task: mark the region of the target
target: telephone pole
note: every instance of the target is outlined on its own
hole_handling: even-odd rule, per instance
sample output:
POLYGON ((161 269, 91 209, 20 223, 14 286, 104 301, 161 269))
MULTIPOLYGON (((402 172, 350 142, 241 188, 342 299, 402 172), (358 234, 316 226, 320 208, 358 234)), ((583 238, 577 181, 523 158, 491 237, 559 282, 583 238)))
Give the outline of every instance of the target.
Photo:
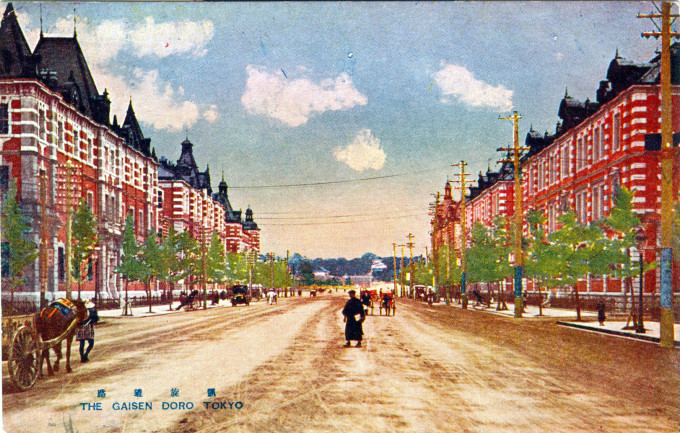
POLYGON ((273 289, 274 287, 274 253, 272 252, 270 252, 270 265, 271 279, 271 283, 270 288, 273 289))
POLYGON ((410 232, 408 236, 409 241, 406 245, 409 247, 410 251, 409 274, 409 296, 414 296, 413 289, 414 270, 413 259, 413 246, 414 248, 413 237, 414 237, 410 232))
POLYGON ((657 39, 661 37, 661 63, 660 86, 661 114, 661 233, 661 250, 660 265, 661 271, 660 310, 660 347, 674 348, 674 322, 672 304, 673 283, 672 278, 672 233, 673 205, 675 201, 673 194, 673 157, 676 152, 673 148, 672 113, 671 71, 670 43, 672 38, 680 38, 680 33, 671 32, 671 20, 680 17, 680 15, 671 13, 672 3, 665 0, 660 9, 655 5, 659 14, 638 14, 637 18, 649 18, 657 28, 659 32, 643 32, 642 36, 646 38, 653 37, 657 39), (661 19, 661 27, 654 21, 655 17, 661 19))
POLYGON ((394 292, 395 297, 397 293, 397 285, 396 256, 396 243, 393 243, 393 274, 394 292))
POLYGON ((438 297, 440 292, 436 289, 440 281, 439 274, 439 261, 437 244, 436 239, 439 229, 439 222, 437 216, 437 209, 439 205, 440 197, 440 193, 438 192, 432 195, 435 197, 435 201, 432 214, 434 219, 433 228, 431 239, 432 247, 432 261, 434 269, 433 273, 435 278, 434 289, 437 293, 438 297))
POLYGON ((40 288, 40 309, 44 308, 46 304, 47 278, 48 274, 47 266, 48 268, 48 228, 46 212, 47 202, 47 177, 44 169, 40 169, 40 201, 41 205, 40 224, 41 229, 40 232, 39 270, 40 288))
POLYGON ((454 180, 450 182, 460 183, 460 187, 453 187, 461 191, 461 203, 460 207, 461 221, 461 299, 463 309, 467 309, 468 303, 466 291, 466 246, 467 242, 466 223, 466 195, 467 191, 466 182, 466 176, 471 176, 466 171, 465 167, 468 165, 464 160, 459 163, 450 165, 460 168, 461 172, 453 175, 460 176, 460 180, 454 180))
POLYGON ((522 202, 521 176, 520 157, 522 152, 529 148, 519 146, 518 121, 522 116, 515 110, 512 116, 506 117, 499 116, 500 120, 513 120, 513 148, 498 148, 497 151, 512 152, 512 160, 503 160, 500 162, 513 162, 514 168, 514 241, 515 266, 514 287, 514 301, 515 305, 514 318, 521 318, 523 309, 522 288, 522 284, 524 260, 524 254, 522 248, 523 213, 522 202))
POLYGON ((72 164, 70 160, 66 163, 66 227, 65 256, 66 299, 71 299, 72 294, 71 293, 72 276, 71 272, 72 262, 71 251, 72 245, 72 218, 71 195, 71 174, 72 164))
POLYGON ((403 278, 404 258, 404 249, 405 245, 400 243, 401 251, 400 274, 400 296, 402 297, 404 296, 403 283, 403 278))

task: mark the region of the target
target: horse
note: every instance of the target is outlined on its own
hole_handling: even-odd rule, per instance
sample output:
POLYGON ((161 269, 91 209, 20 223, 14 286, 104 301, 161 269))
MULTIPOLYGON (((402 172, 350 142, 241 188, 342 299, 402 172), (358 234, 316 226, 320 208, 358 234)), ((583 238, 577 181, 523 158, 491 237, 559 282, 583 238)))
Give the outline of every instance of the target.
POLYGON ((36 330, 40 337, 43 343, 49 342, 40 354, 40 361, 39 374, 42 378, 43 359, 47 361, 48 376, 52 376, 55 372, 59 370, 59 363, 62 356, 61 351, 61 344, 62 340, 66 340, 66 372, 71 374, 70 357, 72 342, 77 329, 77 325, 88 317, 88 312, 84 301, 77 300, 59 299, 40 311, 36 318, 36 330), (50 362, 49 353, 49 348, 53 349, 56 355, 56 360, 53 368, 50 362), (54 343, 49 340, 60 339, 54 343))

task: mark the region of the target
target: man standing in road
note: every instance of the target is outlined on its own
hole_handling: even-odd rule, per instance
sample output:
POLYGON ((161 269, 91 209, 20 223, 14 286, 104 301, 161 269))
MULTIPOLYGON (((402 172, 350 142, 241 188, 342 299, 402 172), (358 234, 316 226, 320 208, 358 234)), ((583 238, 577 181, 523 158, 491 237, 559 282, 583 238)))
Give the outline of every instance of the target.
POLYGON ((362 324, 365 319, 365 314, 361 301, 355 297, 356 291, 351 289, 348 293, 350 298, 346 303, 342 313, 346 324, 345 331, 345 337, 347 341, 344 347, 351 347, 350 340, 358 340, 356 347, 361 347, 361 343, 363 334, 362 324))

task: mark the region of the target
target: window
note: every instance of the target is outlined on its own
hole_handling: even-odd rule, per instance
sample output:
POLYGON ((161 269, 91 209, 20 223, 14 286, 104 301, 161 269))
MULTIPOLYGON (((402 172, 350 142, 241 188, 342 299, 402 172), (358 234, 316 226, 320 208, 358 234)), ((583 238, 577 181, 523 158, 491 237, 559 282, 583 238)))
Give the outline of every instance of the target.
POLYGON ((65 260, 64 247, 58 247, 58 278, 60 282, 64 282, 65 280, 65 260))
POLYGON ((601 146, 600 133, 600 127, 598 126, 594 128, 593 137, 593 162, 597 162, 600 160, 601 156, 601 151, 600 144, 601 146))
POLYGON ((548 232, 551 233, 555 231, 556 230, 557 214, 557 203, 553 203, 549 206, 548 215, 548 232))
POLYGON ((549 185, 553 185, 555 183, 556 179, 556 158, 555 154, 550 156, 549 165, 549 185))
POLYGON ((612 152, 616 152, 619 148, 620 142, 620 114, 616 113, 613 118, 612 133, 612 152))
POLYGON ((87 265, 87 279, 88 281, 92 281, 93 279, 93 263, 92 259, 89 259, 87 265))
POLYGON ((565 179, 569 174, 569 150, 568 146, 566 146, 561 149, 561 160, 560 164, 561 168, 561 175, 562 179, 565 179))
POLYGON ((577 159, 576 164, 577 170, 578 170, 582 169, 585 165, 585 159, 584 142, 583 137, 577 139, 577 159))
POLYGON ((575 207, 575 211, 578 219, 581 224, 585 224, 587 221, 587 193, 585 189, 580 191, 576 192, 575 196, 576 200, 575 207))
POLYGON ((4 104, 0 104, 0 134, 8 134, 9 132, 9 114, 8 107, 9 107, 7 103, 2 103, 4 104))
POLYGON ((0 197, 4 198, 7 192, 9 185, 9 166, 8 166, 2 165, 4 166, 0 166, 0 197))
POLYGON ((94 197, 92 192, 87 192, 87 206, 92 210, 90 211, 95 212, 91 209, 93 209, 94 203, 94 197))
POLYGON ((43 139, 45 139, 46 135, 46 118, 45 111, 40 109, 39 114, 39 122, 38 126, 39 130, 39 136, 43 139))
POLYGON ((601 182, 600 184, 593 186, 592 195, 592 213, 593 221, 600 220, 604 215, 603 211, 604 205, 604 194, 603 185, 601 182))
POLYGON ((59 122, 58 125, 58 130, 57 134, 58 146, 63 149, 64 139, 64 126, 63 122, 59 122))
POLYGON ((4 278, 9 278, 9 242, 3 241, 1 245, 1 256, 2 260, 1 271, 1 276, 4 278))
POLYGON ((162 208, 163 206, 163 191, 159 189, 158 192, 158 201, 157 206, 158 208, 162 208))

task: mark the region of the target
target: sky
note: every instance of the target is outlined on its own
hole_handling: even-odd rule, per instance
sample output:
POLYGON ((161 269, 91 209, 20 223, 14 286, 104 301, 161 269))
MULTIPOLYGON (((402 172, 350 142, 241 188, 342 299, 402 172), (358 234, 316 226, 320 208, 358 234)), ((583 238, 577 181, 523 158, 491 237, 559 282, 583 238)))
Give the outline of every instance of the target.
MULTIPOLYGON (((43 31, 48 36, 72 36, 74 28, 100 93, 107 89, 112 101, 111 115, 123 120, 130 99, 144 132, 159 155, 176 162, 180 155, 182 141, 189 137, 200 170, 209 166, 214 191, 224 174, 232 207, 245 211, 249 206, 261 231, 261 251, 283 256, 295 253, 311 258, 358 257, 368 252, 383 256, 392 256, 393 244, 407 244, 409 232, 414 235, 414 255, 424 254, 430 243, 429 205, 459 169, 450 165, 465 160, 474 180, 481 171, 497 168, 498 147, 512 145, 512 122, 498 119, 518 111, 521 144, 530 128, 554 133, 559 104, 566 91, 577 100, 595 99, 595 92, 618 48, 621 56, 641 63, 652 59, 659 44, 655 40, 641 38, 640 33, 656 29, 650 19, 636 19, 636 14, 654 11, 652 2, 412 2, 108 3, 42 3, 43 31)), ((14 3, 20 24, 32 49, 40 33, 40 3, 14 3)))

